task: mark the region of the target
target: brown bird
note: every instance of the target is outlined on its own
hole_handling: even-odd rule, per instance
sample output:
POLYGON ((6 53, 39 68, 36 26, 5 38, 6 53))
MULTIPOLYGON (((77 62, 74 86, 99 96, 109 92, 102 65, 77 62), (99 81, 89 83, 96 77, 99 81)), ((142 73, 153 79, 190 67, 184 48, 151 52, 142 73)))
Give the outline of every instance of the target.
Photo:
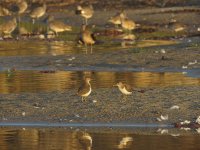
POLYGON ((90 85, 91 78, 85 78, 83 83, 78 90, 77 94, 82 97, 82 103, 86 98, 86 96, 87 98, 90 94, 92 90, 91 87, 91 83, 90 85))
POLYGON ((87 26, 88 22, 88 19, 92 17, 94 12, 92 5, 86 6, 84 6, 78 5, 76 10, 76 14, 80 14, 81 16, 85 18, 85 23, 87 26))
POLYGON ((126 95, 131 95, 133 90, 131 86, 127 84, 121 83, 123 82, 119 82, 115 85, 113 86, 117 86, 120 91, 123 95, 124 96, 123 98, 124 100, 126 95))
POLYGON ((8 35, 10 37, 12 32, 14 31, 17 26, 17 23, 16 18, 14 18, 0 25, 0 32, 4 34, 4 35, 8 35))
POLYGON ((28 7, 28 5, 26 1, 24 0, 16 0, 16 3, 11 7, 13 8, 11 8, 13 12, 17 13, 18 17, 18 21, 20 22, 20 15, 24 13, 28 7))
POLYGON ((37 19, 43 16, 44 14, 45 16, 47 6, 46 5, 44 2, 43 6, 40 6, 35 8, 31 11, 30 16, 32 19, 32 23, 34 24, 35 23, 35 19, 37 19))
POLYGON ((123 29, 128 31, 130 33, 134 28, 135 30, 136 26, 135 22, 131 20, 126 17, 125 18, 122 14, 121 17, 121 25, 123 29))
POLYGON ((119 27, 120 24, 121 26, 121 22, 122 18, 125 18, 125 14, 122 10, 122 12, 118 13, 114 16, 109 19, 108 22, 109 22, 113 24, 118 27, 119 27))
POLYGON ((49 16, 48 19, 48 25, 49 29, 55 32, 56 34, 56 36, 58 36, 58 32, 71 31, 72 29, 72 27, 68 25, 67 25, 61 21, 56 20, 55 21, 53 16, 49 16))
POLYGON ((79 39, 79 43, 81 43, 85 45, 86 47, 86 55, 87 53, 87 45, 90 45, 90 51, 92 54, 93 48, 92 50, 92 45, 95 44, 96 40, 93 33, 88 29, 88 26, 84 25, 82 25, 82 27, 79 39))

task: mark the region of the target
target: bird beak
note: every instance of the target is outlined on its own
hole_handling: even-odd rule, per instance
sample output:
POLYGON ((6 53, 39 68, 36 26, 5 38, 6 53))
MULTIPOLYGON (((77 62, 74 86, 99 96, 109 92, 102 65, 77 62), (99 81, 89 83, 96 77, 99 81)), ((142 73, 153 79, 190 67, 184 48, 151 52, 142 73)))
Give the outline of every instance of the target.
POLYGON ((116 87, 117 85, 118 84, 114 84, 113 87, 116 87))

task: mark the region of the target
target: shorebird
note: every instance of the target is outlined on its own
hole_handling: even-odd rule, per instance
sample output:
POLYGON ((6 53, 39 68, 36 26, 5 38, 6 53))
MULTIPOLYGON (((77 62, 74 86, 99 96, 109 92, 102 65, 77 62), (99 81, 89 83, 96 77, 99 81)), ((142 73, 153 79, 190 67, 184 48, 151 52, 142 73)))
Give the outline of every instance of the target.
POLYGON ((81 43, 85 45, 86 47, 86 55, 87 53, 87 45, 90 45, 90 51, 92 54, 93 49, 92 51, 92 45, 95 44, 96 41, 94 35, 88 28, 88 26, 84 25, 82 25, 82 27, 79 39, 79 43, 81 43))
POLYGON ((17 0, 15 5, 13 5, 12 10, 12 11, 17 13, 18 17, 18 21, 20 22, 20 15, 24 13, 28 7, 28 5, 26 1, 24 0, 17 0))
POLYGON ((54 17, 53 16, 49 16, 48 19, 48 28, 56 33, 56 36, 58 36, 58 32, 71 31, 72 29, 72 27, 68 25, 67 25, 61 21, 54 20, 54 17))
MULTIPOLYGON (((123 82, 119 82, 115 85, 113 86, 117 86, 120 91, 123 95, 123 96, 130 95, 131 95, 133 90, 131 86, 127 84, 121 83, 123 82)), ((125 99, 125 97, 122 98, 125 99)))
POLYGON ((92 17, 94 12, 92 5, 86 6, 84 6, 78 5, 76 10, 76 14, 80 14, 81 16, 85 18, 85 23, 87 26, 88 22, 88 19, 92 17))
POLYGON ((121 25, 123 29, 129 31, 127 32, 131 32, 134 28, 135 30, 136 26, 135 22, 131 20, 126 17, 123 17, 125 16, 121 14, 120 17, 121 15, 121 25))
POLYGON ((4 35, 5 36, 6 35, 11 36, 11 34, 15 29, 17 27, 17 23, 16 18, 14 18, 0 25, 0 30, 4 35))
POLYGON ((90 94, 92 90, 91 87, 91 83, 90 85, 91 78, 85 78, 83 83, 79 88, 77 94, 82 97, 82 103, 86 98, 86 96, 87 98, 90 94))
POLYGON ((30 16, 32 19, 32 23, 34 24, 35 23, 35 19, 37 19, 43 16, 43 14, 44 16, 46 12, 46 8, 47 8, 45 3, 44 2, 43 6, 40 6, 35 8, 31 11, 30 16))
POLYGON ((122 10, 122 12, 119 13, 119 12, 114 16, 109 19, 108 22, 112 23, 113 24, 117 27, 119 27, 120 24, 121 26, 121 22, 122 18, 125 18, 125 14, 122 10))

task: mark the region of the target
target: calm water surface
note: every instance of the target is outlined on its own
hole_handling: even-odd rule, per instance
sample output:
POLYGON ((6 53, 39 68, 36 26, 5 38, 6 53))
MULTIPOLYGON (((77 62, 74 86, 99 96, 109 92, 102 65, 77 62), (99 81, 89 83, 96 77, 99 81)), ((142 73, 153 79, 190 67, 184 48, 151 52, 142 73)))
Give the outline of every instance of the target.
MULTIPOLYGON (((31 55, 29 56, 36 55, 53 55, 53 56, 57 55, 72 54, 85 53, 86 48, 82 45, 78 45, 76 42, 64 41, 50 41, 52 42, 44 41, 36 41, 32 40, 34 41, 0 41, 0 56, 24 56, 31 55)), ((103 52, 114 51, 118 50, 134 48, 139 47, 147 47, 152 46, 167 45, 176 44, 176 42, 175 41, 163 40, 145 40, 143 41, 139 41, 136 43, 132 45, 125 47, 119 46, 122 45, 118 42, 110 43, 106 43, 99 45, 95 45, 93 48, 94 53, 98 52, 103 52)))
POLYGON ((92 79, 91 83, 93 88, 112 88, 114 84, 120 81, 127 83, 137 88, 155 87, 174 86, 189 86, 200 85, 200 78, 194 78, 186 76, 181 73, 173 73, 165 72, 167 73, 145 72, 88 72, 82 72, 76 71, 78 72, 68 71, 57 71, 53 72, 49 71, 14 71, 8 72, 0 72, 0 93, 9 93, 32 92, 56 91, 60 91, 74 88, 76 89, 79 87, 81 82, 84 77, 91 77, 92 79))
POLYGON ((143 133, 133 131, 119 132, 121 133, 112 130, 106 131, 101 131, 95 132, 97 131, 83 130, 75 130, 60 128, 23 128, 19 129, 9 128, 0 128, 0 149, 3 150, 49 150, 107 150, 124 149, 135 150, 133 149, 140 150, 172 150, 174 149, 179 150, 198 150, 200 146, 200 135, 194 134, 181 135, 177 137, 174 137, 170 135, 162 135, 153 131, 147 131, 143 133), (125 138, 130 140, 126 144, 122 144, 122 139, 125 138))

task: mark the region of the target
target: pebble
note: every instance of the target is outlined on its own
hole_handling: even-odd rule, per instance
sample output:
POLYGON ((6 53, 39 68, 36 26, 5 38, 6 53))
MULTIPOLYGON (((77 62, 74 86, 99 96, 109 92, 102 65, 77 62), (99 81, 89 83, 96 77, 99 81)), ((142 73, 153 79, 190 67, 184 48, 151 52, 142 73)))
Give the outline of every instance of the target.
POLYGON ((178 109, 179 109, 181 108, 177 105, 174 105, 170 107, 171 110, 178 109))

